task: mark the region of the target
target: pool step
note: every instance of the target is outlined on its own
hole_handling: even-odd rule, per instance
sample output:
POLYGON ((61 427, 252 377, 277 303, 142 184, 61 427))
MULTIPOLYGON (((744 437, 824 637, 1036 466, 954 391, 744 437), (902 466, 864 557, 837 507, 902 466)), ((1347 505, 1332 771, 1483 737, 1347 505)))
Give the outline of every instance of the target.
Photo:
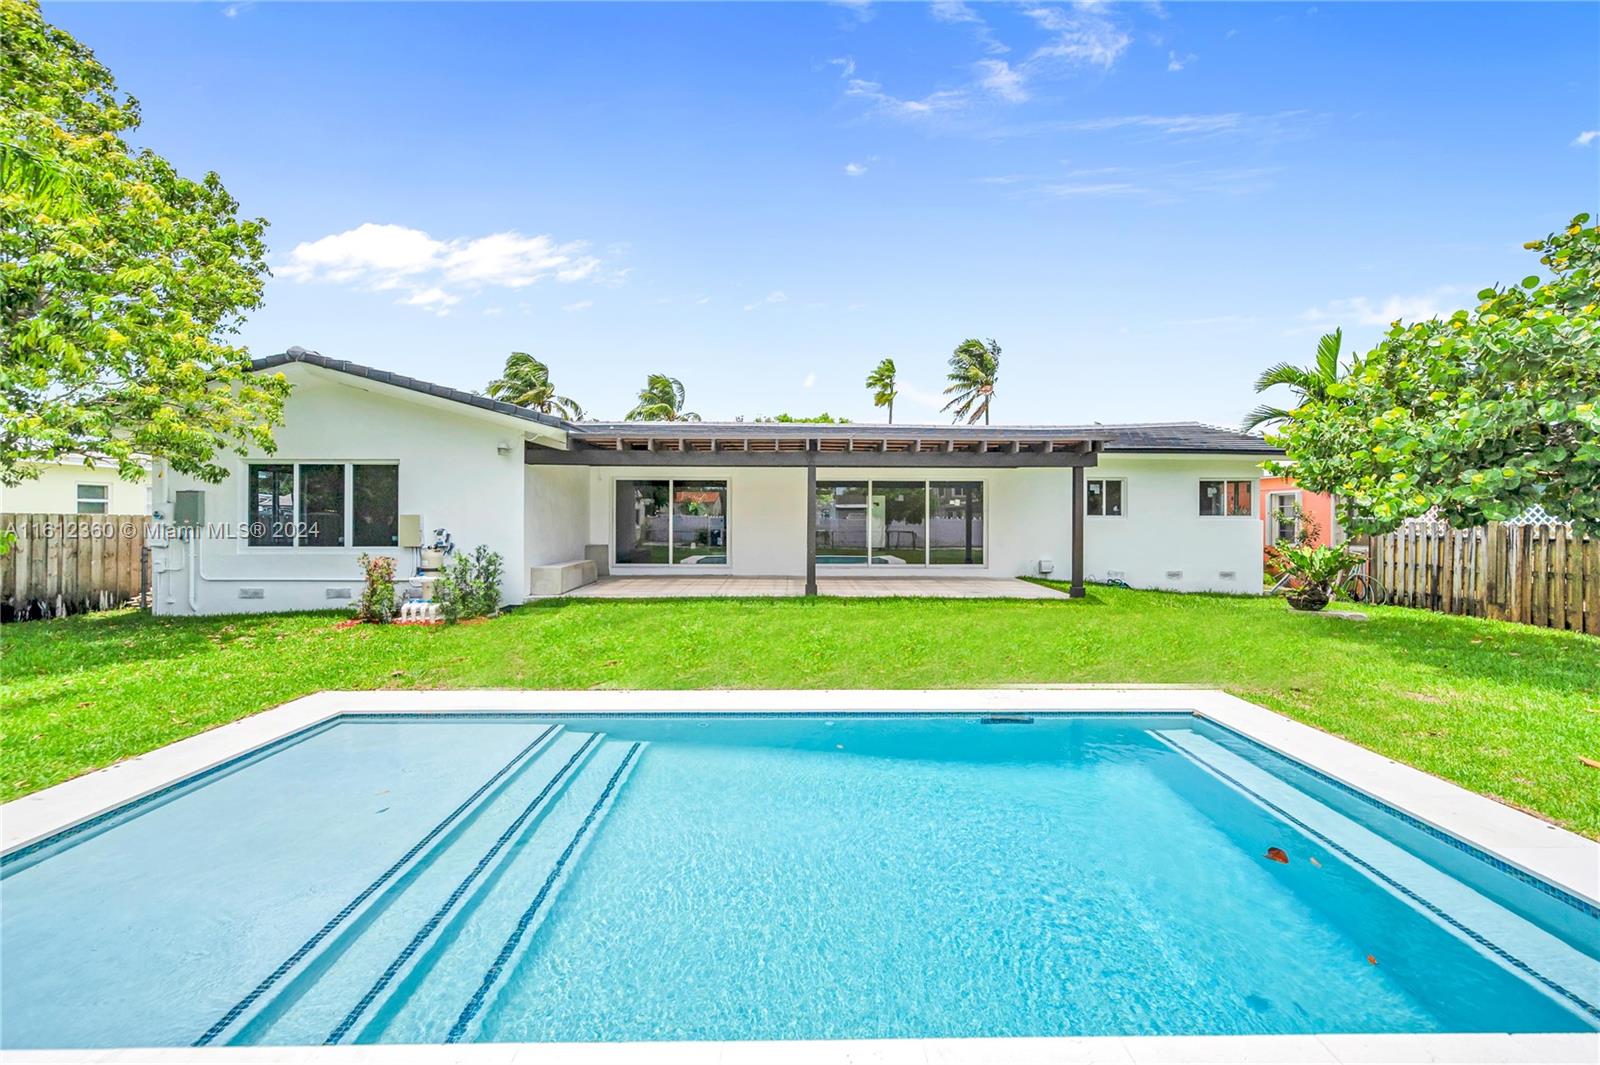
POLYGON ((320 1044, 341 1039, 372 1004, 383 999, 412 959, 426 951, 456 912, 508 857, 518 839, 535 830, 604 742, 603 734, 561 729, 525 759, 517 769, 456 824, 304 958, 216 1041, 234 1044, 320 1044))
POLYGON ((1192 729, 1170 729, 1151 733, 1218 779, 1342 857, 1353 868, 1492 961, 1519 976, 1588 1023, 1600 1022, 1600 962, 1370 829, 1192 729))
POLYGON ((349 1038, 355 1042, 432 1043, 461 1041, 477 1026, 526 952, 532 948, 539 929, 622 790, 645 747, 644 743, 610 740, 600 747, 539 825, 520 838, 511 857, 480 885, 471 901, 463 905, 429 952, 399 981, 386 1001, 375 1003, 349 1038))

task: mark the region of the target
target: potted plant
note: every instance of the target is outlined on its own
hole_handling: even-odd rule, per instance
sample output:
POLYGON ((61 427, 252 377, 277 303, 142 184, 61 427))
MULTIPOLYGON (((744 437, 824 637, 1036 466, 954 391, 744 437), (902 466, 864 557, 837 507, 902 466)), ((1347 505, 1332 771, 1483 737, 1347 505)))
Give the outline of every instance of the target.
POLYGON ((1284 543, 1271 549, 1272 564, 1277 572, 1290 578, 1287 594, 1289 606, 1295 610, 1319 611, 1325 608, 1334 594, 1334 590, 1354 566, 1360 562, 1361 556, 1342 545, 1327 545, 1316 547, 1284 543))

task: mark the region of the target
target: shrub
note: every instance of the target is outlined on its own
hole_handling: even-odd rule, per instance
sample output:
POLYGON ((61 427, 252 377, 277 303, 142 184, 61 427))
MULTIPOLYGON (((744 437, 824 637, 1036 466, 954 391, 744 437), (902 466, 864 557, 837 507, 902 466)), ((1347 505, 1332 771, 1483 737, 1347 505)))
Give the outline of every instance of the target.
POLYGON ((438 597, 442 616, 448 624, 467 618, 487 616, 497 612, 500 605, 500 588, 503 566, 502 557, 482 544, 469 553, 460 553, 453 557, 439 584, 438 597))
POLYGON ((1270 566, 1276 574, 1286 574, 1290 577, 1291 597, 1311 601, 1320 600, 1324 602, 1332 597, 1335 589, 1364 557, 1343 545, 1327 545, 1316 547, 1282 544, 1270 549, 1270 566))
POLYGON ((395 570, 395 560, 388 556, 373 556, 363 553, 358 560, 366 579, 360 598, 355 605, 355 618, 363 622, 378 624, 386 623, 392 620, 397 610, 394 582, 395 570))

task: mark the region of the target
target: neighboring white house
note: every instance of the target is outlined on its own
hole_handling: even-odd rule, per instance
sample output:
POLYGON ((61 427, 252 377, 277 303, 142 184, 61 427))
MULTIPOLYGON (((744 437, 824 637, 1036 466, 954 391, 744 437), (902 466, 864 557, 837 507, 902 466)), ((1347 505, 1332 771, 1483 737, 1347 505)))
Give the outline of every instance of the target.
POLYGON ((148 515, 151 508, 152 492, 149 474, 137 481, 122 480, 116 466, 103 460, 90 467, 81 455, 62 456, 59 462, 37 464, 38 477, 25 480, 14 486, 0 487, 0 513, 148 515))
POLYGON ((1137 587, 1260 593, 1262 585, 1259 462, 1278 453, 1257 437, 1195 423, 1026 427, 713 423, 572 423, 484 397, 293 349, 256 362, 256 371, 281 371, 294 383, 273 455, 225 458, 233 473, 215 486, 155 469, 155 517, 195 530, 154 541, 156 613, 174 614, 343 607, 359 589, 361 552, 392 554, 402 579, 416 572, 419 542, 446 528, 459 548, 486 544, 505 558, 504 600, 527 599, 530 567, 592 557, 609 573, 797 577, 834 573, 873 577, 1050 575, 1068 581, 1119 579, 1137 587))

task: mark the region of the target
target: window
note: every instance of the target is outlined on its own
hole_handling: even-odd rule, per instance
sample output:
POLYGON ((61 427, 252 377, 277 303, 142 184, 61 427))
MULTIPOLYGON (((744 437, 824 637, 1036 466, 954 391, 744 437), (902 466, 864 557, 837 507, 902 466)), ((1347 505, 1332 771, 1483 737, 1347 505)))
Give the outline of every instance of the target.
POLYGON ((869 482, 819 482, 817 486, 817 502, 816 556, 818 564, 865 564, 868 556, 868 532, 867 503, 869 482))
POLYGON ((398 466, 394 464, 310 462, 248 465, 248 543, 252 546, 285 547, 396 547, 398 540, 398 466))
POLYGON ((909 564, 926 564, 927 542, 927 483, 922 481, 912 482, 873 482, 871 495, 872 545, 874 556, 909 564))
POLYGON ((983 484, 979 482, 931 482, 929 489, 929 563, 936 565, 983 564, 983 484))
POLYGON ((983 486, 981 481, 860 481, 818 482, 816 554, 818 565, 983 565, 983 486))
POLYGON ((614 551, 617 564, 667 565, 674 564, 725 565, 728 559, 728 530, 727 519, 728 485, 726 481, 648 481, 618 480, 615 485, 616 499, 614 551))
POLYGON ((1300 534, 1300 509, 1299 492, 1279 492, 1269 494, 1267 501, 1268 520, 1266 524, 1269 545, 1285 541, 1298 541, 1300 534))
POLYGON ((249 469, 249 534, 248 543, 252 546, 292 546, 294 542, 294 511, 293 506, 294 466, 287 464, 251 465, 249 469))
POLYGON ((345 467, 341 464, 302 464, 298 466, 299 508, 299 544, 305 546, 344 547, 345 483, 345 467))
POLYGON ((353 492, 352 509, 353 545, 357 547, 393 547, 398 545, 398 465, 357 464, 353 468, 353 492))
POLYGON ((672 563, 677 564, 727 564, 727 482, 674 482, 672 496, 672 563))
POLYGON ((1122 516, 1124 512, 1124 482, 1120 479, 1091 479, 1086 481, 1085 513, 1091 516, 1122 516))
POLYGON ((1253 481, 1243 480, 1201 480, 1199 484, 1199 516, 1251 516, 1253 512, 1253 481))
POLYGON ((76 490, 76 512, 80 514, 108 514, 109 486, 104 484, 78 484, 76 490))

